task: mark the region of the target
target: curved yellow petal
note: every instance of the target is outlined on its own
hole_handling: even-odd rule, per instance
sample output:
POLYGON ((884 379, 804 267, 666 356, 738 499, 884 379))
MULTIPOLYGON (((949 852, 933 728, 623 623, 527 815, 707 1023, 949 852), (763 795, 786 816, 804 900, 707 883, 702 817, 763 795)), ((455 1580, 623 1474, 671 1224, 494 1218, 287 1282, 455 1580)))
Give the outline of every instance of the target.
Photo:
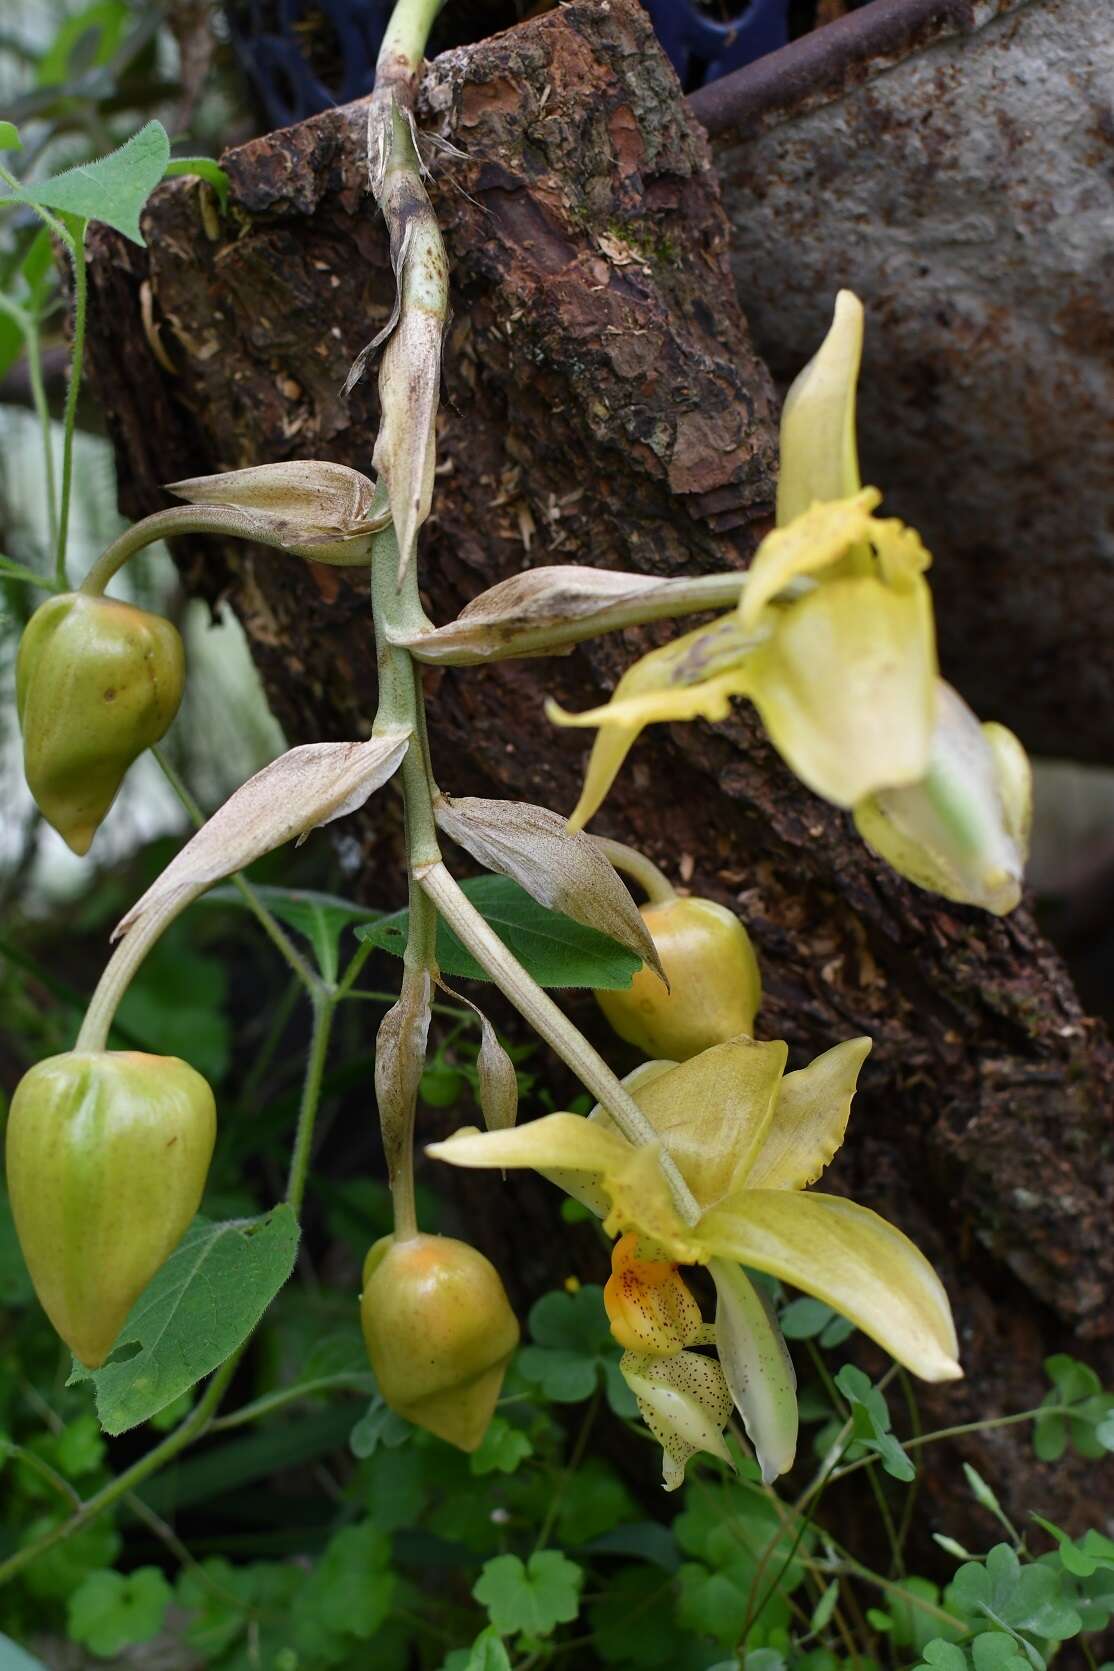
POLYGON ((832 325, 820 348, 792 383, 783 406, 780 430, 780 469, 777 496, 777 524, 786 525, 816 501, 840 499, 856 492, 860 484, 856 442, 855 401, 863 338, 863 306, 854 293, 843 289, 837 294, 832 325))
POLYGON ((653 1356, 669 1356, 700 1341, 704 1328, 699 1306, 674 1261, 663 1257, 648 1239, 635 1232, 625 1233, 612 1248, 612 1271, 604 1289, 604 1305, 614 1338, 626 1349, 653 1356))
POLYGON ((776 527, 760 544, 748 572, 737 611, 744 628, 754 629, 764 608, 791 580, 823 570, 840 560, 851 548, 871 539, 876 528, 888 526, 876 522, 871 513, 881 500, 881 492, 869 486, 851 497, 811 504, 789 523, 776 527))
POLYGON ((795 1459, 799 1423, 795 1370, 769 1303, 738 1265, 713 1258, 708 1267, 717 1291, 715 1326, 717 1354, 729 1388, 758 1461, 765 1485, 790 1469, 795 1459))
POLYGON ((697 1232, 712 1256, 733 1260, 769 1273, 818 1298, 847 1317, 913 1373, 930 1382, 960 1377, 957 1341, 947 1296, 931 1265, 908 1238, 873 1211, 838 1197, 773 1190, 741 1191, 730 1205, 704 1217, 697 1232))
POLYGON ((786 1075, 781 1082, 775 1110, 759 1150, 745 1178, 746 1189, 802 1190, 816 1181, 842 1144, 860 1069, 873 1044, 870 1038, 862 1037, 840 1043, 814 1059, 806 1068, 786 1075))
POLYGON ((635 1100, 661 1137, 703 1211, 711 1209, 748 1175, 753 1159, 759 1152, 773 1116, 788 1052, 783 1040, 763 1042, 742 1036, 705 1050, 669 1072, 645 1080, 634 1090, 635 1100))
POLYGON ((475 1128, 463 1128, 447 1139, 426 1146, 429 1156, 458 1166, 501 1169, 528 1168, 539 1170, 554 1168, 601 1174, 621 1171, 635 1153, 625 1139, 574 1113, 556 1112, 515 1128, 482 1132, 475 1128))
POLYGON ((897 591, 875 578, 831 579, 781 612, 774 637, 752 654, 747 663, 748 690, 778 751, 805 785, 830 802, 848 808, 876 791, 918 781, 928 769, 935 716, 937 672, 931 596, 923 579, 897 591))
MULTIPOLYGON (((546 1167, 541 1174, 601 1219, 607 1218, 610 1209, 610 1198, 598 1178, 585 1172, 546 1167)), ((622 1085, 635 1096, 639 1086, 673 1069, 677 1064, 670 1061, 655 1060, 642 1063, 623 1078, 622 1085)), ((616 1135, 620 1135, 611 1117, 600 1104, 596 1104, 587 1119, 616 1135)))
POLYGON ((600 727, 591 752, 581 797, 569 821, 573 831, 583 828, 602 804, 628 753, 645 725, 675 719, 688 719, 700 714, 718 720, 727 716, 730 695, 738 692, 733 684, 721 688, 715 676, 731 668, 753 645, 753 636, 743 632, 735 611, 708 626, 699 628, 640 658, 621 678, 609 703, 578 714, 570 714, 550 699, 546 705, 547 718, 565 727, 600 727))

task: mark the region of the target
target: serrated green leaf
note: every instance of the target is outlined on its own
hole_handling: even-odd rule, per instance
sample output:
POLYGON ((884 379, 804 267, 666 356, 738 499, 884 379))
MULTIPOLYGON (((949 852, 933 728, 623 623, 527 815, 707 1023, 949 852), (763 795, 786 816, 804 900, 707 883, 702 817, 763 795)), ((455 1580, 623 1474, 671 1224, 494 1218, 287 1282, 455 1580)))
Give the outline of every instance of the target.
POLYGON ((543 1296, 531 1307, 528 1322, 534 1344, 521 1348, 515 1362, 524 1379, 540 1387, 546 1397, 558 1403, 579 1402, 591 1396, 602 1374, 609 1405, 618 1416, 632 1418, 638 1408, 619 1370, 619 1348, 611 1333, 603 1306, 603 1289, 588 1283, 572 1293, 557 1290, 543 1296))
POLYGON ((349 1439, 349 1445, 353 1455, 360 1460, 371 1457, 381 1445, 393 1449, 408 1442, 414 1431, 412 1425, 390 1409, 380 1397, 376 1396, 371 1402, 364 1416, 353 1426, 349 1439))
POLYGON ((0 201, 24 201, 85 220, 96 220, 107 224, 138 245, 144 246, 138 217, 150 194, 162 178, 169 156, 169 141, 161 123, 152 120, 120 148, 93 162, 74 167, 44 181, 20 185, 17 193, 0 194, 0 201))
MULTIPOLYGON (((537 982, 544 987, 608 989, 627 988, 642 962, 634 953, 600 933, 538 904, 524 889, 507 877, 487 875, 466 880, 462 886, 470 901, 537 982)), ((442 972, 452 977, 488 981, 485 971, 444 922, 438 921, 436 955, 442 972)), ((404 953, 410 914, 405 909, 357 930, 357 937, 400 957, 404 953)))
MULTIPOLYGON (((339 939, 348 926, 367 923, 383 917, 381 912, 324 892, 255 884, 253 891, 277 919, 308 939, 313 947, 323 977, 330 983, 337 978, 339 939)), ((199 900, 199 904, 250 909, 247 902, 233 885, 223 885, 211 890, 199 900)))
POLYGON ((293 1613, 296 1641, 309 1647, 324 1633, 366 1641, 388 1618, 395 1580, 388 1570, 391 1550, 387 1535, 369 1520, 358 1526, 349 1526, 336 1533, 295 1598, 293 1613))
POLYGON ((750 1612, 749 1592, 737 1584, 724 1572, 710 1572, 699 1564, 685 1564, 679 1570, 680 1595, 676 1612, 678 1623, 693 1633, 710 1635, 723 1647, 736 1643, 747 1622, 750 1612))
POLYGON ((284 1204, 255 1221, 218 1223, 196 1220, 179 1245, 135 1303, 108 1361, 94 1372, 75 1365, 68 1384, 88 1380, 93 1383, 101 1426, 115 1436, 143 1422, 217 1367, 245 1340, 292 1271, 300 1233, 294 1211, 284 1204), (136 1343, 140 1350, 122 1357, 117 1354, 136 1343))
POLYGON ((451 1652, 441 1667, 441 1671, 511 1671, 511 1662, 502 1641, 493 1627, 488 1627, 476 1637, 470 1648, 451 1652))
POLYGON ((22 149, 22 142, 17 127, 8 120, 0 120, 0 150, 9 151, 22 149))
POLYGON ((67 1619, 69 1637, 101 1657, 112 1657, 128 1646, 148 1641, 160 1632, 172 1591, 162 1573, 155 1567, 145 1566, 125 1575, 109 1570, 89 1574, 69 1599, 67 1619))
POLYGON ((558 1623, 567 1623, 575 1618, 579 1609, 579 1593, 584 1577, 583 1569, 556 1551, 540 1551, 531 1555, 526 1565, 515 1555, 502 1555, 486 1562, 471 1594, 486 1607, 495 1630, 502 1636, 523 1632, 539 1638, 550 1635, 558 1623))

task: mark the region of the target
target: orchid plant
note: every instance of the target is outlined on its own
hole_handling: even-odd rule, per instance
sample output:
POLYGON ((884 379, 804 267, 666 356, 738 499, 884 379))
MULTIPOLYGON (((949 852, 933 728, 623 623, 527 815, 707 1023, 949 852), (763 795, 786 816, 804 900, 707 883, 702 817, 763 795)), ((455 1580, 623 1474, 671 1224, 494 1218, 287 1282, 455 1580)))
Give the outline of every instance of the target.
MULTIPOLYGON (((101 556, 79 590, 44 605, 65 621, 105 618, 104 587, 136 550, 176 532, 232 534, 316 561, 368 568, 380 704, 367 740, 295 747, 242 786, 195 835, 124 918, 74 1051, 45 1079, 33 1068, 14 1101, 9 1144, 47 1115, 57 1128, 55 1157, 22 1174, 12 1202, 33 1269, 88 1270, 80 1167, 71 1164, 90 1065, 105 1058, 114 1011, 145 954, 191 900, 277 846, 354 811, 389 780, 401 788, 407 828, 409 914, 401 993, 376 1035, 375 1085, 394 1208, 394 1236, 369 1255, 362 1318, 373 1367, 389 1402, 469 1450, 481 1441, 517 1331, 496 1276, 470 1248, 419 1231, 414 1188, 415 1108, 440 973, 436 938, 440 921, 598 1101, 589 1117, 561 1111, 517 1128, 514 1066, 484 1016, 477 1074, 487 1131, 464 1130, 427 1151, 450 1165, 539 1170, 591 1209, 615 1242, 606 1303, 626 1379, 663 1451, 665 1485, 675 1487, 694 1452, 727 1456, 723 1428, 737 1409, 768 1483, 792 1466, 798 1433, 794 1371, 754 1272, 767 1272, 838 1309, 917 1375, 938 1382, 961 1374, 948 1300, 929 1263, 895 1226, 840 1196, 809 1192, 841 1144, 868 1038, 839 1042, 804 1069, 786 1074, 787 1044, 750 1035, 759 982, 748 945, 726 979, 748 982, 747 1002, 705 1006, 723 1024, 685 1060, 653 1059, 622 1081, 489 924, 442 859, 441 833, 538 900, 627 948, 667 1008, 669 961, 624 884, 624 873, 667 902, 672 891, 642 854, 584 833, 644 725, 667 720, 724 720, 735 697, 752 700, 784 761, 813 792, 848 810, 873 850, 916 884, 1001 914, 1019 899, 1028 819, 1028 767, 1019 743, 1001 726, 982 726, 938 675, 927 552, 915 530, 877 514, 881 493, 859 481, 854 413, 864 311, 849 291, 839 294, 832 330, 785 400, 777 522, 746 571, 666 580, 567 566, 533 568, 484 592, 447 625, 430 622, 419 597, 416 547, 433 495, 442 336, 448 312, 448 262, 424 179, 412 109, 436 0, 400 0, 386 34, 368 112, 369 187, 386 223, 398 293, 393 317, 353 367, 350 385, 380 348, 376 481, 330 462, 276 463, 175 484, 184 504, 139 522, 101 556), (570 820, 545 807, 444 795, 436 782, 427 736, 420 664, 479 664, 545 653, 637 623, 718 611, 713 620, 636 662, 605 706, 575 717, 550 708, 557 723, 597 728, 582 797, 570 820), (710 1323, 681 1267, 705 1267, 716 1292, 710 1323), (65 1157, 65 1188, 40 1172, 65 1157)), ((52 754, 74 664, 97 682, 105 633, 72 636, 60 670, 57 642, 31 621, 22 666, 21 720, 32 781, 50 779, 54 799, 43 809, 63 829, 82 792, 88 749, 58 766, 52 754)), ((304 1192, 335 987, 310 984, 315 1031, 285 1205, 296 1214, 304 1192)), ((96 712, 99 818, 136 753, 169 725, 174 702, 146 715, 135 735, 117 738, 119 708, 96 712)), ((201 1428, 229 1383, 240 1346, 218 1369, 180 1446, 201 1428)), ((156 1272, 161 1250, 116 1298, 121 1315, 156 1272)), ((87 847, 96 821, 81 800, 80 844, 87 847)), ((187 1221, 199 1190, 175 1197, 187 1221)))

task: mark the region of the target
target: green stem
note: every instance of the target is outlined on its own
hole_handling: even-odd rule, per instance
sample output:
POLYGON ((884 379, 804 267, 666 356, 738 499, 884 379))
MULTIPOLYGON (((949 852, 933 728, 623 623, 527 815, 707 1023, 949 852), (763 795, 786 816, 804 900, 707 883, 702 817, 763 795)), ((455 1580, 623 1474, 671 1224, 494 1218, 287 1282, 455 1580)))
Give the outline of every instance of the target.
MULTIPOLYGON (((442 862, 430 865, 420 874, 421 883, 436 905, 439 912, 501 990, 607 1110, 627 1140, 637 1146, 658 1142, 658 1134, 634 1099, 583 1035, 526 971, 462 891, 442 862)), ((672 1159, 663 1150, 660 1159, 680 1213, 687 1223, 695 1224, 700 1215, 700 1208, 672 1159)))
MULTIPOLYGON (((1044 1405, 1019 1413, 956 1425, 909 1438, 903 1442, 903 1448, 908 1451, 942 1440, 1009 1426, 1032 1420, 1042 1415, 1054 1415, 1073 1416, 1079 1413, 1066 1406, 1044 1405)), ((842 1480, 880 1460, 875 1452, 851 1462, 832 1476, 833 1481, 842 1480)))
POLYGON ((58 509, 56 498, 54 455, 50 413, 43 381, 38 319, 0 293, 0 310, 16 324, 23 336, 33 408, 40 424, 46 488, 49 542, 52 550, 56 548, 58 536, 58 509))
POLYGON ((444 0, 399 0, 393 10, 384 35, 377 61, 374 96, 386 96, 392 93, 405 108, 412 110, 425 47, 432 24, 444 0))
POLYGON ((103 971, 85 1013, 74 1047, 77 1052, 99 1052, 108 1049, 108 1038, 117 1008, 143 959, 178 911, 172 909, 156 913, 138 923, 118 944, 103 971))
POLYGON ((82 220, 69 240, 75 283, 74 322, 70 367, 63 417, 63 448, 61 490, 55 568, 55 579, 62 588, 66 585, 66 557, 73 472, 73 455, 77 408, 82 375, 87 306, 87 277, 85 259, 86 222, 82 220))
POLYGON ((678 897, 674 888, 662 871, 644 854, 628 845, 607 837, 593 836, 589 837, 615 869, 631 877, 647 896, 649 903, 654 904, 666 903, 678 897))
POLYGON ((180 1425, 157 1446, 87 1500, 70 1518, 25 1546, 0 1564, 0 1585, 6 1582, 48 1549, 86 1526, 169 1462, 205 1430, 235 1372, 243 1349, 243 1345, 214 1373, 202 1398, 180 1425))
POLYGON ((313 1026, 303 1085, 302 1097, 285 1198, 296 1214, 300 1213, 309 1167, 314 1127, 320 1099, 324 1071, 337 1000, 333 996, 316 992, 313 996, 313 1026))
POLYGON ((278 1390, 213 1421, 210 1427, 211 1432, 223 1431, 243 1426, 269 1415, 290 1404, 326 1392, 348 1390, 370 1393, 374 1386, 374 1379, 366 1372, 353 1371, 320 1378, 278 1390))
POLYGON ((240 538, 282 549, 286 549, 260 518, 231 505, 200 505, 186 504, 166 508, 140 520, 117 537, 95 561, 78 589, 87 595, 100 596, 117 573, 133 555, 160 540, 193 533, 204 533, 240 538))

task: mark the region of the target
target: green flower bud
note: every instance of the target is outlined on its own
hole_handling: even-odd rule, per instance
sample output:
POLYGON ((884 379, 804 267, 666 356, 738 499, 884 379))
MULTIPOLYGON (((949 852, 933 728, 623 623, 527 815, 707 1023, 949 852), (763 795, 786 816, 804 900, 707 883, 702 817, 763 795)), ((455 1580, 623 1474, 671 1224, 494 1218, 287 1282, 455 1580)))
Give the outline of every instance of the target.
POLYGON ((85 1366, 96 1369, 108 1355, 136 1298, 176 1246, 198 1208, 214 1144, 216 1124, 213 1094, 205 1080, 180 1059, 130 1052, 72 1052, 43 1060, 23 1077, 12 1100, 6 1142, 8 1188, 18 1237, 37 1295, 56 1331, 85 1366))
POLYGON ((421 1233, 402 1242, 385 1236, 371 1248, 364 1265, 361 1322, 371 1364, 385 1402, 400 1415, 465 1451, 475 1451, 484 1436, 499 1396, 506 1368, 520 1333, 497 1271, 480 1252, 459 1240, 421 1233))
POLYGON ((77 592, 52 597, 36 611, 24 631, 19 648, 16 675, 17 707, 24 744, 24 766, 29 789, 43 814, 76 854, 84 855, 134 759, 163 736, 177 712, 184 686, 184 652, 180 636, 171 622, 118 601, 77 592))
POLYGON ((731 911, 709 899, 679 897, 642 907, 642 916, 650 932, 669 983, 669 990, 646 966, 637 973, 628 989, 596 992, 597 1001, 615 1032, 651 1057, 683 1062, 712 1046, 753 1031, 754 1018, 761 999, 761 980, 757 960, 745 927, 731 911))

